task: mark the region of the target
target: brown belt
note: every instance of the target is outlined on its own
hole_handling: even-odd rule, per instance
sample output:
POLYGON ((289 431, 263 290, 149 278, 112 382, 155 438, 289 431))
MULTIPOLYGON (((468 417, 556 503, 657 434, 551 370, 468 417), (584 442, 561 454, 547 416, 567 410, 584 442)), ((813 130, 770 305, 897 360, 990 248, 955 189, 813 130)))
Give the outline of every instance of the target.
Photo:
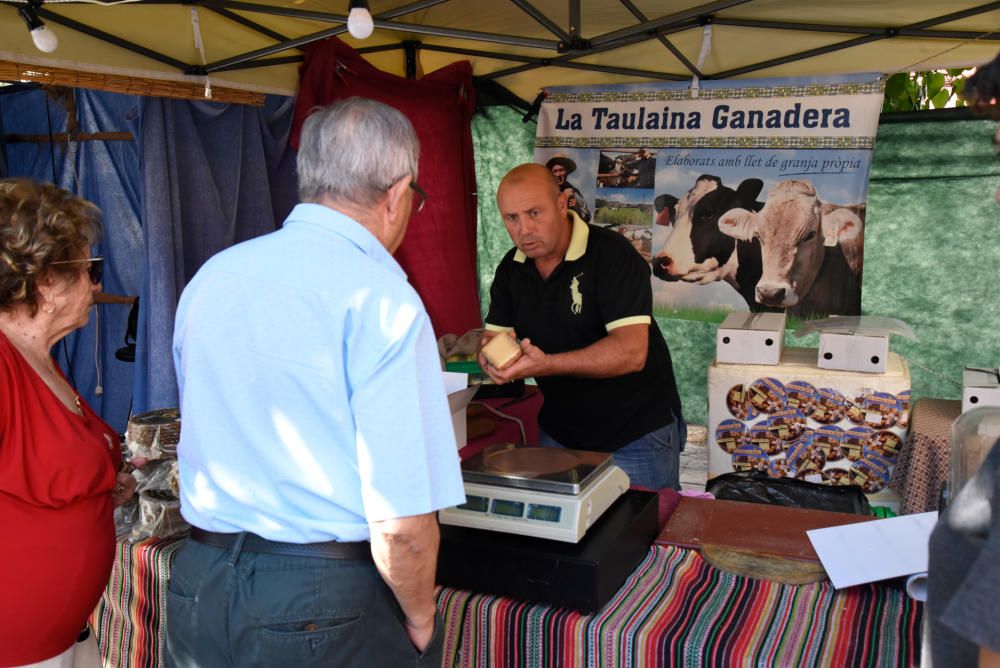
POLYGON ((272 541, 251 533, 220 533, 203 530, 196 527, 192 527, 190 536, 192 540, 207 545, 224 549, 232 549, 243 536, 243 542, 240 549, 247 552, 317 558, 365 561, 372 561, 371 545, 368 541, 356 542, 341 542, 335 541, 302 544, 272 541))

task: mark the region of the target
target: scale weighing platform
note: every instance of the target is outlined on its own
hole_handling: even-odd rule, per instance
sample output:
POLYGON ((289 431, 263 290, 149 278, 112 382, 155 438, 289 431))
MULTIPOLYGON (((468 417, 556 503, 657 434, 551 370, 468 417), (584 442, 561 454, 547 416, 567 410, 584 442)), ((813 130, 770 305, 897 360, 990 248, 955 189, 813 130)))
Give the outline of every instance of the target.
POLYGON ((611 454, 556 448, 518 447, 513 444, 496 444, 461 464, 467 499, 465 504, 438 511, 441 524, 517 534, 578 544, 588 530, 629 487, 629 478, 621 469, 613 465, 611 454))

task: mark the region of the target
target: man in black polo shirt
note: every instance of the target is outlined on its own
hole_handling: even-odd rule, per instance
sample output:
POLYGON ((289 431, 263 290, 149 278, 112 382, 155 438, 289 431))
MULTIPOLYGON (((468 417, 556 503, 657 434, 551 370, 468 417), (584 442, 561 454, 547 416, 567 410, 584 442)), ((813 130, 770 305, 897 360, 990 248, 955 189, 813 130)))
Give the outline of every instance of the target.
POLYGON ((539 418, 541 444, 614 453, 614 462, 628 474, 634 486, 679 488, 679 455, 687 436, 668 348, 651 315, 650 268, 627 240, 616 232, 584 223, 567 205, 567 192, 561 190, 549 171, 542 165, 528 164, 513 168, 501 182, 497 196, 499 210, 515 247, 506 254, 496 270, 483 344, 497 334, 520 337, 522 356, 503 371, 489 365, 482 354, 479 362, 497 384, 534 376, 545 398, 539 418))

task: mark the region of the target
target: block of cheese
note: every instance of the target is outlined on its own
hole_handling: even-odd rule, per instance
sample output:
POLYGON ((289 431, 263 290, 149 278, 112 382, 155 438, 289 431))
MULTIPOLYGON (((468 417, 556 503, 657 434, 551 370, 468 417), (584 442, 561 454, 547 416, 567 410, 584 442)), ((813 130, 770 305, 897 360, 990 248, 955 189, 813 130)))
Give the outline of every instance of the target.
POLYGON ((520 347, 516 340, 504 333, 500 333, 484 345, 482 351, 491 365, 498 369, 502 370, 508 367, 512 364, 521 356, 522 352, 520 347))

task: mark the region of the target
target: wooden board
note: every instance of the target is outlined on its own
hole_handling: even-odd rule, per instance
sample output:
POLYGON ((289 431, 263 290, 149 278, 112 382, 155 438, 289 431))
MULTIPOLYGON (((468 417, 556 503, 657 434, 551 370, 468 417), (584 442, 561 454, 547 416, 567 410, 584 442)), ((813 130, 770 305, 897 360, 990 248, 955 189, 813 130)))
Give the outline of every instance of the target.
POLYGON ((877 518, 867 516, 731 501, 682 497, 657 539, 657 543, 699 549, 706 545, 733 550, 760 556, 768 556, 814 562, 820 561, 806 535, 806 530, 870 521, 877 518))
POLYGON ((826 578, 826 572, 820 563, 816 562, 788 558, 719 546, 703 545, 701 549, 701 555, 707 562, 720 569, 741 576, 774 581, 784 584, 797 585, 818 582, 826 578))

